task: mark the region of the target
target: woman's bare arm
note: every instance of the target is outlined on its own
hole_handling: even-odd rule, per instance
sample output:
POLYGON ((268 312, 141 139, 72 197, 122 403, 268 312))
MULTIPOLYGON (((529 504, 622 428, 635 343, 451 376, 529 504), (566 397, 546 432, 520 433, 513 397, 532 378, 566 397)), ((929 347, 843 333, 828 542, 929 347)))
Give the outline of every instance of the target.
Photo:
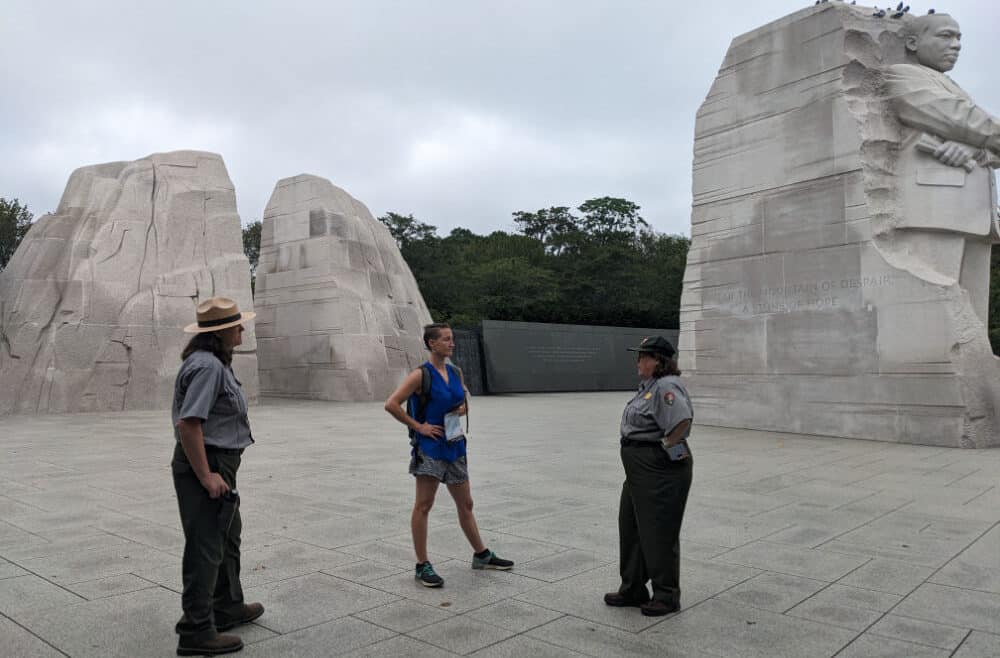
POLYGON ((422 377, 421 369, 417 369, 409 374, 400 385, 389 397, 385 402, 384 409, 398 421, 419 434, 436 438, 443 436, 444 427, 419 422, 407 414, 403 407, 407 399, 418 391, 421 385, 422 377))

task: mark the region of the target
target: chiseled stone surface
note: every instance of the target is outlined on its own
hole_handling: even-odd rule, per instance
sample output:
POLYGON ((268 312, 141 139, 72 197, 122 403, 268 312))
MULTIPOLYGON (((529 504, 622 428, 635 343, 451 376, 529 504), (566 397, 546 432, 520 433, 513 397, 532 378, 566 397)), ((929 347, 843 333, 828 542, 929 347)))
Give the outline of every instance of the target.
MULTIPOLYGON (((643 617, 637 609, 607 608, 600 597, 617 586, 617 509, 623 475, 615 433, 627 393, 503 395, 473 399, 478 429, 468 451, 475 508, 514 511, 477 517, 486 543, 517 563, 512 572, 474 571, 447 492, 441 489, 430 518, 429 550, 446 587, 432 591, 415 583, 408 523, 414 483, 405 471, 409 448, 404 430, 375 403, 268 400, 250 410, 256 442, 244 455, 239 477, 243 522, 242 566, 246 594, 267 606, 260 620, 237 629, 250 656, 401 655, 565 656, 828 657, 849 655, 994 657, 1000 644, 1000 564, 996 559, 1000 510, 1000 453, 696 426, 691 438, 696 472, 682 530, 682 612, 662 618, 643 617), (816 528, 818 518, 838 534, 805 545, 796 529, 816 528), (520 514, 534 503, 545 516, 520 514)), ((177 642, 172 628, 180 613, 180 553, 175 549, 179 520, 169 470, 170 446, 161 427, 167 411, 137 411, 112 414, 15 415, 5 418, 0 440, 0 489, 11 504, 0 505, 0 645, 13 655, 127 656, 172 655, 177 642)))
MULTIPOLYGON (((0 412, 32 413, 169 409, 181 350, 190 338, 181 328, 194 321, 197 303, 216 294, 235 299, 242 310, 253 310, 248 262, 244 254, 233 186, 220 155, 192 150, 156 154, 131 162, 116 162, 83 167, 72 173, 57 210, 37 220, 0 276, 0 412)), ((233 364, 251 403, 257 399, 257 364, 253 327, 249 324, 233 364)))
POLYGON ((909 60, 901 31, 915 19, 910 14, 899 20, 873 17, 871 8, 841 3, 818 3, 735 39, 698 114, 694 149, 692 230, 681 308, 680 360, 702 422, 723 426, 947 446, 980 447, 1000 445, 1000 362, 991 353, 985 324, 989 286, 990 220, 995 197, 992 161, 966 169, 944 165, 917 147, 922 129, 896 118, 907 96, 894 87, 892 100, 886 91, 887 67, 909 60))
POLYGON ((263 215, 260 260, 256 282, 257 328, 261 389, 267 395, 342 401, 366 401, 386 398, 406 373, 425 360, 422 327, 432 321, 414 279, 387 228, 377 221, 363 204, 325 179, 308 174, 279 180, 263 215))

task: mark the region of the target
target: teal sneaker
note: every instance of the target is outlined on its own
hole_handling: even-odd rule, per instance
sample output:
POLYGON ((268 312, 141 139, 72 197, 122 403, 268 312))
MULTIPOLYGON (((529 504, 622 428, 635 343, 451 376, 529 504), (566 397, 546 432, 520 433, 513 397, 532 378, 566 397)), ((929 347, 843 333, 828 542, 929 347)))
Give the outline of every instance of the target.
POLYGON ((416 568, 415 579, 424 586, 434 588, 443 586, 444 581, 434 570, 430 562, 425 562, 416 564, 416 568))
POLYGON ((500 558, 493 552, 487 549, 484 555, 474 554, 472 562, 472 569, 477 570, 489 569, 498 570, 509 570, 514 566, 514 562, 500 558))

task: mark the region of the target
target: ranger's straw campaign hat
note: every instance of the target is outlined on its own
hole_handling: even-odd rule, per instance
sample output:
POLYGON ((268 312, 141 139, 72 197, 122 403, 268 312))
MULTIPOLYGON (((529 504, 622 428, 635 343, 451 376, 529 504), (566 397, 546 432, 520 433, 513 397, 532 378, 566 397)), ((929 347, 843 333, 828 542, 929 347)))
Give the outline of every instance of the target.
POLYGON ((234 300, 224 297, 212 297, 200 303, 197 307, 197 321, 185 327, 183 332, 190 333, 199 333, 216 331, 232 327, 254 318, 257 314, 253 312, 240 312, 237 304, 234 300))

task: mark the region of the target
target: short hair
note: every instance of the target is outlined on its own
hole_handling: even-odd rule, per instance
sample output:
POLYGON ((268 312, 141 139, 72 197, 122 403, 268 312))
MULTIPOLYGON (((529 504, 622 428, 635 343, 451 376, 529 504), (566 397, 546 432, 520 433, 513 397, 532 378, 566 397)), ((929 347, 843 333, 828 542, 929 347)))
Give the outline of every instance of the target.
POLYGON ((432 323, 424 327, 423 340, 426 348, 430 349, 429 341, 439 338, 440 334, 443 329, 452 329, 448 323, 432 323))

